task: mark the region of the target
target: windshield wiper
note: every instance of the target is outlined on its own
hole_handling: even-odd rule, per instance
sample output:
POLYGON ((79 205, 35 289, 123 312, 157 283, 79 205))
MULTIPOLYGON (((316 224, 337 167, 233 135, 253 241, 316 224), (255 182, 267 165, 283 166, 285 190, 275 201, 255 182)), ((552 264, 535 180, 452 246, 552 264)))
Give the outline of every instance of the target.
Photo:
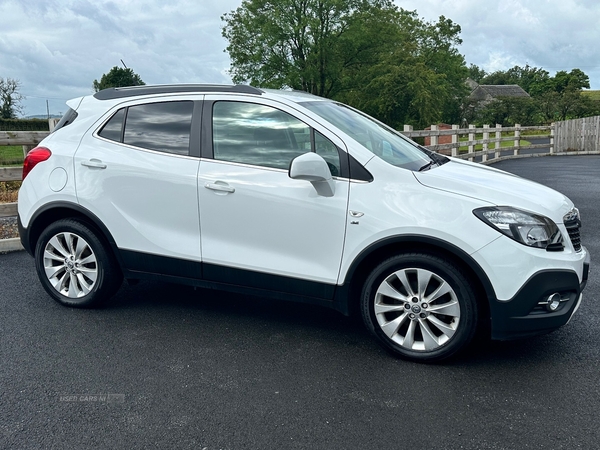
POLYGON ((417 170, 419 171, 419 172, 430 169, 433 164, 434 164, 434 160, 432 160, 417 170))
POLYGON ((418 144, 418 148, 426 154, 439 166, 440 166, 450 161, 449 158, 448 158, 425 147, 418 144))

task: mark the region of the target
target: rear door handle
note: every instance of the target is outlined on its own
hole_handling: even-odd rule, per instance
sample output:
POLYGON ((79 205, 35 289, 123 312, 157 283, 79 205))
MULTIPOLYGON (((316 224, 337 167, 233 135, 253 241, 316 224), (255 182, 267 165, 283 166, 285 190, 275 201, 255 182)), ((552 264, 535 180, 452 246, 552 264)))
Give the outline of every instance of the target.
POLYGON ((205 184, 205 188, 216 191, 228 193, 234 193, 236 189, 232 187, 223 182, 218 182, 218 181, 214 183, 207 183, 205 184))
POLYGON ((95 159, 91 159, 87 161, 82 161, 81 164, 83 166, 93 168, 104 169, 108 166, 101 161, 102 160, 95 159))

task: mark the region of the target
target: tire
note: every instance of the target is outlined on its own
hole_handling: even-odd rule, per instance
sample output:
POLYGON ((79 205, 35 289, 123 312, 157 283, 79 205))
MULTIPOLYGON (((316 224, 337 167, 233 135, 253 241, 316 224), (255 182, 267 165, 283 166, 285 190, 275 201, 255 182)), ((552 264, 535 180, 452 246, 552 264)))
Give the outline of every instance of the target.
POLYGON ((442 360, 455 355, 466 347, 472 339, 477 329, 477 305, 473 287, 466 276, 451 262, 439 257, 423 253, 399 254, 384 261, 371 272, 364 285, 361 298, 361 311, 364 323, 385 349, 404 359, 420 362, 433 362, 442 360))
POLYGON ((44 288, 53 299, 65 306, 87 308, 99 306, 113 296, 121 285, 123 276, 111 250, 88 225, 74 219, 63 219, 49 225, 41 234, 35 249, 35 260, 38 276, 44 288))

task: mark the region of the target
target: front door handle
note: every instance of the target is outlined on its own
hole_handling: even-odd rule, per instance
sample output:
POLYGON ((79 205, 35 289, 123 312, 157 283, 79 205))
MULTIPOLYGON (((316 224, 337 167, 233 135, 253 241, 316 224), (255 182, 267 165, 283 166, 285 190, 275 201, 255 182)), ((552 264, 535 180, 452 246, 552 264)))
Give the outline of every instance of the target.
POLYGON ((207 183, 205 184, 205 188, 216 191, 228 193, 234 193, 236 189, 223 182, 218 181, 214 183, 207 183))
POLYGON ((104 169, 108 166, 101 161, 102 160, 95 159, 91 159, 87 161, 82 161, 81 164, 83 166, 93 168, 104 169))

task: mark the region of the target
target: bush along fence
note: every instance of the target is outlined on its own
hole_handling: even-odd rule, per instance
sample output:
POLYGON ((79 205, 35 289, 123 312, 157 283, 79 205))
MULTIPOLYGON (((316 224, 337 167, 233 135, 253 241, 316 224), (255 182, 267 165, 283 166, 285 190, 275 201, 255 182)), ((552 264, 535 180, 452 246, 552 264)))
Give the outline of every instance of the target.
MULTIPOLYGON (((426 147, 437 152, 459 158, 488 164, 507 159, 536 156, 565 155, 600 154, 600 116, 554 123, 548 126, 534 126, 522 127, 518 124, 513 127, 503 127, 499 125, 492 127, 485 125, 480 128, 470 125, 466 128, 461 128, 457 125, 433 125, 427 130, 414 131, 411 126, 405 125, 402 133, 408 137, 424 139, 426 147)), ((41 131, 0 131, 0 145, 22 145, 24 155, 50 133, 41 131)), ((21 179, 22 167, 0 167, 0 181, 17 181, 21 179)), ((0 218, 17 216, 17 202, 0 204, 0 218)), ((53 129, 57 121, 50 119, 49 129, 53 129)))

